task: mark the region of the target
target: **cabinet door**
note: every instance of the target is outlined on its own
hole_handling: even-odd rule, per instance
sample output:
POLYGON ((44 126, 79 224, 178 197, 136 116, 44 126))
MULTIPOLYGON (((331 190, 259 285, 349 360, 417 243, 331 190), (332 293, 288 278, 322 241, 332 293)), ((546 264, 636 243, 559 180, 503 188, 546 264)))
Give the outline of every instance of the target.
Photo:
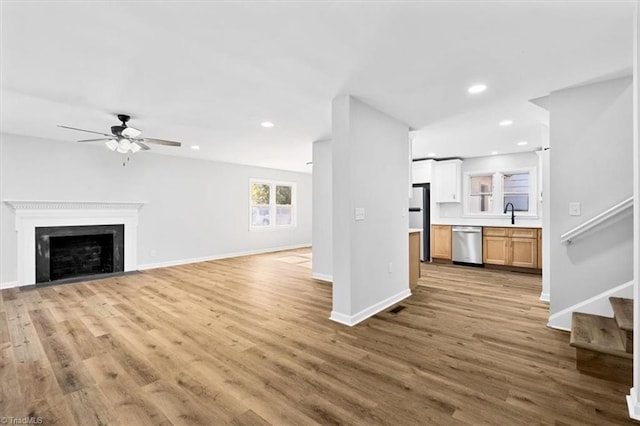
POLYGON ((433 225, 432 227, 431 254, 433 258, 446 259, 451 260, 451 226, 447 225, 433 225))
POLYGON ((416 184, 429 183, 431 182, 432 168, 433 160, 426 160, 424 161, 416 161, 412 163, 412 183, 416 184))
POLYGON ((512 266, 529 268, 537 268, 537 239, 527 238, 511 238, 511 244, 510 252, 511 264, 512 266))
POLYGON ((461 185, 461 179, 460 175, 461 169, 461 160, 452 160, 450 161, 436 162, 434 166, 435 170, 435 202, 440 203, 455 202, 457 203, 461 201, 460 191, 461 185))
POLYGON ((508 265, 508 246, 509 238, 498 236, 483 236, 483 262, 487 264, 504 265, 508 265))

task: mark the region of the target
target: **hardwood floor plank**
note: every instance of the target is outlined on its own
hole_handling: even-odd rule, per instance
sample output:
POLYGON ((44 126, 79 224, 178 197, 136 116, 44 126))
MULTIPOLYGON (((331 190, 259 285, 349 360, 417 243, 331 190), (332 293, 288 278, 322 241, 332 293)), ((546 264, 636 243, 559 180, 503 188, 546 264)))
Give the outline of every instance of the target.
POLYGON ((80 319, 71 319, 58 323, 58 329, 64 334, 67 341, 78 355, 80 359, 85 360, 103 353, 103 349, 99 339, 97 338, 91 333, 80 319))
POLYGON ((58 384, 54 373, 50 365, 46 359, 20 363, 16 366, 17 379, 20 391, 19 394, 24 402, 30 402, 38 400, 47 399, 53 396, 62 395, 62 391, 58 384))
POLYGON ((39 337, 33 324, 29 316, 27 304, 18 299, 5 303, 8 329, 16 361, 22 363, 37 361, 41 359, 45 356, 39 337))
POLYGON ((145 360, 145 357, 129 347, 124 339, 116 335, 106 334, 99 337, 106 352, 110 353, 123 367, 139 386, 143 386, 154 382, 159 379, 159 374, 154 367, 145 360))
POLYGON ((24 408, 24 404, 27 400, 23 396, 18 380, 17 365, 13 353, 13 349, 11 347, 4 349, 0 349, 0 407, 2 407, 2 412, 20 414, 24 408))
POLYGON ((65 396, 66 403, 74 417, 75 424, 80 425, 86 425, 105 426, 115 423, 115 420, 110 413, 107 400, 96 387, 89 387, 73 392, 65 396))

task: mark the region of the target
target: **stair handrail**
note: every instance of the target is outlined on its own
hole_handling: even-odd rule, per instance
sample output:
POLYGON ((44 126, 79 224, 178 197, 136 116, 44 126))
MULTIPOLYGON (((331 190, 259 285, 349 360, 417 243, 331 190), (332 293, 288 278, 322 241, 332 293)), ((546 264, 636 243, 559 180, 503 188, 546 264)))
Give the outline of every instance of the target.
POLYGON ((597 226, 626 211, 627 209, 632 208, 634 203, 633 196, 632 196, 619 203, 601 213, 577 226, 561 235, 561 243, 565 243, 570 244, 576 239, 597 226))

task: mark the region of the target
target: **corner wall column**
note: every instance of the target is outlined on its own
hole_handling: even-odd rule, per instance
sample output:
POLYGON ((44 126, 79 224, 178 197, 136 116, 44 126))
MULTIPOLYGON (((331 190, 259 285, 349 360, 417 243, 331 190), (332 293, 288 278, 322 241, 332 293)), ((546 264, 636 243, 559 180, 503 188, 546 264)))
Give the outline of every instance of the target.
POLYGON ((408 190, 409 162, 408 126, 352 97, 345 95, 334 99, 332 105, 332 147, 333 285, 333 305, 331 320, 352 326, 411 295, 409 288, 408 233, 408 190))
POLYGON ((630 389, 630 393, 627 397, 627 401, 630 417, 636 420, 640 420, 640 332, 640 311, 639 307, 640 299, 640 208, 640 152, 638 128, 640 119, 640 108, 639 104, 640 94, 640 86, 638 76, 640 69, 640 36, 639 25, 640 15, 639 11, 640 1, 636 1, 634 21, 633 79, 633 193, 634 199, 633 222, 633 276, 634 286, 633 293, 634 297, 633 366, 633 383, 634 387, 630 389))

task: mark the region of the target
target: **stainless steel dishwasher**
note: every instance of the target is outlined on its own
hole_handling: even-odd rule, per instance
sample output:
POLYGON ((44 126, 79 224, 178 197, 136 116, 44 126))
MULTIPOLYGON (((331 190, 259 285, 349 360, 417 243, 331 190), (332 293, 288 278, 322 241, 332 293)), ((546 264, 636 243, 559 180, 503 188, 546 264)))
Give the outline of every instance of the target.
POLYGON ((483 265, 482 246, 482 227, 472 226, 452 226, 452 259, 454 263, 460 263, 478 265, 483 265))

